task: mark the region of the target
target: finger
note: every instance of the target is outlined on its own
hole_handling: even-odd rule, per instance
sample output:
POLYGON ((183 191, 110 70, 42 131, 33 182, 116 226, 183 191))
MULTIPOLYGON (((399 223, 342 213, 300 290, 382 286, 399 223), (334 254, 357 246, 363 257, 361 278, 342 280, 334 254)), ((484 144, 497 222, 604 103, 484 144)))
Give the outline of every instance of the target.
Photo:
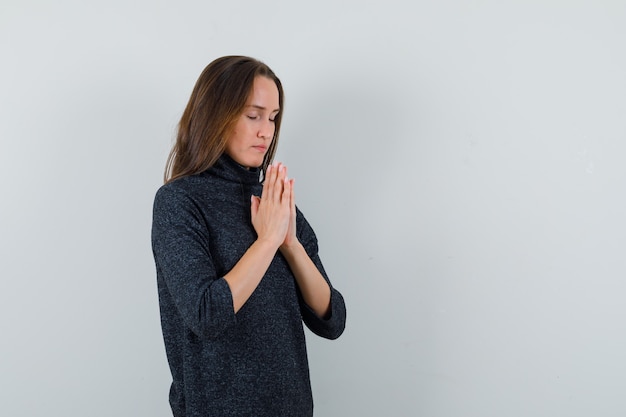
POLYGON ((294 186, 295 180, 291 179, 289 184, 290 194, 290 219, 292 230, 292 236, 296 236, 297 220, 297 215, 295 201, 295 195, 294 186))
POLYGON ((267 166, 265 177, 264 179, 263 190, 261 197, 263 199, 270 199, 270 196, 271 192, 270 187, 272 175, 275 169, 275 167, 271 164, 267 166))
POLYGON ((272 169, 272 173, 270 177, 270 181, 269 188, 270 192, 268 197, 272 201, 279 201, 282 190, 281 184, 278 184, 278 179, 280 175, 282 169, 282 165, 280 162, 276 162, 272 169))
POLYGON ((273 188, 273 198, 275 202, 281 202, 284 188, 284 180, 286 173, 285 174, 286 169, 285 166, 279 163, 277 167, 274 179, 274 183, 270 186, 273 188))
POLYGON ((280 181, 284 180, 285 177, 287 173, 287 168, 283 163, 279 162, 278 164, 277 179, 282 180, 280 181))
POLYGON ((289 182, 290 194, 290 198, 291 210, 294 215, 295 213, 295 198, 294 185, 295 181, 294 179, 290 179, 289 182))
POLYGON ((294 180, 290 180, 286 177, 282 180, 283 186, 283 190, 281 203, 287 207, 291 208, 292 202, 292 181, 294 180))
POLYGON ((255 218, 258 211, 260 200, 260 198, 256 196, 252 195, 251 198, 251 216, 253 220, 255 218))

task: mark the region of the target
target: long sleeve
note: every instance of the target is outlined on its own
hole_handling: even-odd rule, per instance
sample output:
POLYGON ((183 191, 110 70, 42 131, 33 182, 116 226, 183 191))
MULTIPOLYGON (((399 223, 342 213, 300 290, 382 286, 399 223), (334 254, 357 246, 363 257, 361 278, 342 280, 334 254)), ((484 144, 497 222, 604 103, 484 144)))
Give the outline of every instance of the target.
POLYGON ((329 317, 325 319, 318 316, 308 307, 300 297, 301 314, 304 322, 309 329, 316 335, 329 339, 336 339, 342 334, 345 328, 346 316, 346 309, 344 300, 342 295, 338 290, 333 287, 320 259, 318 252, 318 242, 315 233, 300 211, 298 209, 297 227, 299 240, 303 245, 307 253, 322 275, 327 282, 331 290, 331 308, 329 317))
MULTIPOLYGON (((201 173, 177 179, 161 187, 155 196, 152 233, 152 245, 156 268, 160 311, 165 348, 173 379, 170 394, 170 402, 174 415, 217 417, 252 415, 259 417, 291 416, 310 417, 314 414, 306 347, 305 325, 318 335, 332 339, 340 335, 345 325, 345 306, 340 293, 332 288, 331 296, 332 312, 328 320, 319 319, 304 303, 295 278, 286 259, 277 253, 258 286, 242 308, 235 315, 231 290, 223 277, 233 268, 257 238, 250 216, 250 196, 262 193, 258 171, 246 170, 223 154, 215 165, 201 173)), ((324 278, 328 279, 317 254, 317 241, 312 229, 299 212, 297 220, 298 237, 324 278)))
POLYGON ((160 292, 167 292, 160 297, 171 301, 172 306, 162 302, 161 308, 175 308, 183 323, 200 338, 217 338, 228 328, 236 323, 230 288, 222 277, 217 276, 209 246, 209 231, 201 212, 196 203, 182 190, 173 188, 163 187, 157 192, 154 205, 152 235, 152 246, 157 268, 160 292))

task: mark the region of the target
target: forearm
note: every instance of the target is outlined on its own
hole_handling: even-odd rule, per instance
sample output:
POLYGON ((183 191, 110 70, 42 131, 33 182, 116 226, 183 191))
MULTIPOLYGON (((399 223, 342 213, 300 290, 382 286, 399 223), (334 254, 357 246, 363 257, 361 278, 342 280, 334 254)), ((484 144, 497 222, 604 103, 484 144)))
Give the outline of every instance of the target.
POLYGON ((230 288, 233 299, 233 303, 235 314, 243 306, 257 287, 270 265, 276 253, 277 249, 276 245, 266 240, 257 239, 249 248, 231 270, 224 277, 230 288))
POLYGON ((295 277, 305 302, 318 316, 322 318, 327 317, 330 312, 330 300, 331 292, 328 284, 309 256, 300 242, 294 242, 294 244, 280 247, 281 252, 286 259, 295 277))

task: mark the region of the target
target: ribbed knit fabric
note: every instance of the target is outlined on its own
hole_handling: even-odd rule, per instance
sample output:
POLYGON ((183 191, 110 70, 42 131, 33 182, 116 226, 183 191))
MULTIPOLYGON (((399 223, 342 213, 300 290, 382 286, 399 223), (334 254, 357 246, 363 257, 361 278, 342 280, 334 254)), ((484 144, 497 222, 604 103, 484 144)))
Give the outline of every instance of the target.
MULTIPOLYGON (((341 294, 331 286, 331 317, 326 320, 320 319, 304 303, 287 262, 279 251, 257 288, 241 309, 235 314, 230 289, 223 277, 233 267, 256 238, 250 217, 250 195, 262 195, 258 171, 243 168, 224 154, 213 167, 203 173, 178 179, 161 187, 155 196, 152 233, 152 244, 156 267, 162 328, 167 356, 173 379, 170 391, 170 403, 175 417, 227 417, 231 416, 288 417, 313 416, 313 406, 303 326, 303 322, 317 335, 330 339, 340 337, 345 325, 345 305, 341 294)), ((317 238, 299 209, 296 217, 298 238, 324 277, 328 279, 318 255, 317 238)))

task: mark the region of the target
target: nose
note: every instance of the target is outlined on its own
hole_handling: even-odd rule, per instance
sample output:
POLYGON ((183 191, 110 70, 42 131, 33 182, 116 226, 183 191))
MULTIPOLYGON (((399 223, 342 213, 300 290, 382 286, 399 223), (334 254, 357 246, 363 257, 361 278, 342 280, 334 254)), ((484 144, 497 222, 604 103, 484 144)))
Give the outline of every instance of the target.
POLYGON ((274 123, 266 119, 263 122, 259 129, 258 136, 265 139, 271 139, 273 138, 274 130, 274 123))

